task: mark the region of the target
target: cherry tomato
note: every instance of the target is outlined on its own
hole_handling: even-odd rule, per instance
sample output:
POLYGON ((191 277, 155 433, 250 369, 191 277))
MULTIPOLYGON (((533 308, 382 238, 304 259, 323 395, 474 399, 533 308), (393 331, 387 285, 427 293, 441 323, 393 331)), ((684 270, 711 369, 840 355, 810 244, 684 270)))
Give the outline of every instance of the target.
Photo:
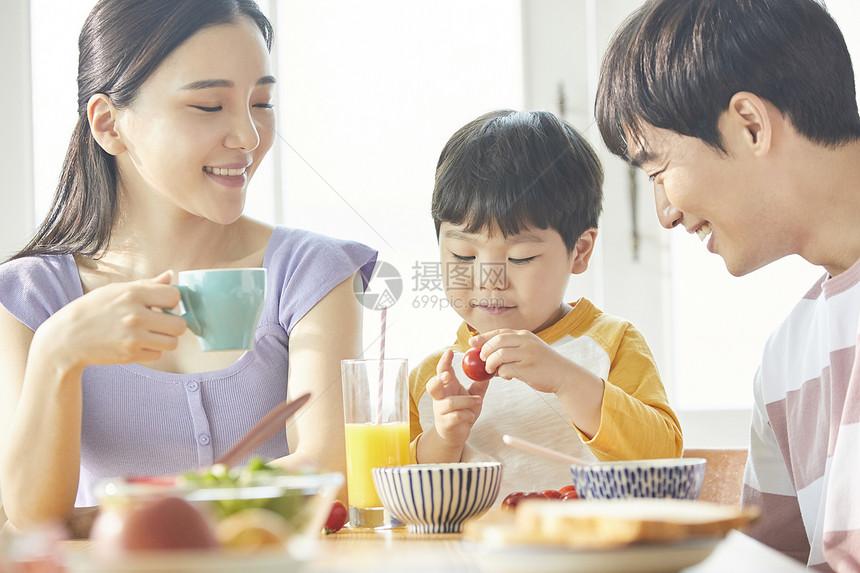
POLYGON ((541 499, 543 500, 550 499, 548 496, 541 492, 530 492, 525 494, 520 498, 520 502, 524 501, 528 499, 541 499))
POLYGON ((472 347, 464 355, 462 365, 466 375, 473 380, 481 382, 489 380, 494 376, 486 371, 486 363, 480 356, 480 349, 472 347))
POLYGON ((567 485, 565 486, 564 486, 558 490, 562 495, 572 491, 572 492, 576 492, 576 489, 574 485, 567 485))
POLYGON ((545 496, 550 499, 559 499, 562 497, 562 493, 560 491, 547 489, 549 490, 544 490, 539 493, 541 493, 545 496))
POLYGON ((176 476, 131 476, 124 479, 129 483, 161 486, 169 486, 176 485, 177 480, 176 476))
POLYGON ((576 491, 571 491, 561 495, 563 496, 559 499, 562 501, 572 501, 579 500, 579 497, 576 491))
POLYGON ((525 495, 524 492, 514 492, 505 497, 501 505, 501 509, 511 511, 515 510, 516 506, 519 502, 521 498, 525 495))
POLYGON ((330 534, 338 531, 348 522, 348 511, 346 507, 340 500, 334 502, 324 526, 324 534, 330 534))

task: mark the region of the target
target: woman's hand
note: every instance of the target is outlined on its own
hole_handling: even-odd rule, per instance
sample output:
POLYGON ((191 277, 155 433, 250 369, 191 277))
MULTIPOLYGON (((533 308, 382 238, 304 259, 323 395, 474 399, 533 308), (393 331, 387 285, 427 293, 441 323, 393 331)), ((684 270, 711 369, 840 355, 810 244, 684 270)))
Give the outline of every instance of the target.
POLYGON ((151 279, 120 283, 112 283, 95 289, 65 306, 47 320, 37 331, 33 342, 34 346, 51 345, 50 357, 59 364, 66 364, 70 368, 101 364, 122 364, 155 360, 161 357, 163 352, 173 350, 178 346, 178 338, 186 329, 186 322, 180 317, 164 312, 163 308, 173 308, 179 303, 180 295, 177 288, 170 286, 170 271, 151 279))

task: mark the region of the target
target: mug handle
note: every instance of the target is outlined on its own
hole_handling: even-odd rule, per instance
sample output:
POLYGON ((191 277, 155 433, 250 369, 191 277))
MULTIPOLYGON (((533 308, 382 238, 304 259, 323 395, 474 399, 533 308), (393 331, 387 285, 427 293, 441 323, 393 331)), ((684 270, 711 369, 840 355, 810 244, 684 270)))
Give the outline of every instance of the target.
POLYGON ((179 313, 174 312, 170 309, 166 308, 162 308, 163 311, 169 314, 180 317, 185 320, 190 331, 197 336, 201 336, 201 328, 199 322, 192 312, 192 307, 188 302, 191 292, 189 288, 183 285, 172 285, 179 290, 183 304, 181 305, 185 312, 179 313))

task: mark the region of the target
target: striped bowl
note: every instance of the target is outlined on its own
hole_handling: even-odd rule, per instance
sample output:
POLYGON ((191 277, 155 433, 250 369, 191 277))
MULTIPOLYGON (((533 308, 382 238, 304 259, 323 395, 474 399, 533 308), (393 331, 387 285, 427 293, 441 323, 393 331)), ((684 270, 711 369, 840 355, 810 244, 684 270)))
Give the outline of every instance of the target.
POLYGON ((410 532, 421 533, 459 533, 466 519, 482 515, 490 508, 499 495, 502 473, 501 462, 464 462, 462 463, 421 464, 372 468, 372 475, 377 492, 384 506, 392 515, 405 524, 410 532))
POLYGON ((582 499, 658 498, 670 498, 694 500, 698 497, 704 479, 706 460, 702 458, 670 458, 664 459, 637 460, 614 462, 601 462, 585 465, 574 465, 570 467, 576 491, 582 499))

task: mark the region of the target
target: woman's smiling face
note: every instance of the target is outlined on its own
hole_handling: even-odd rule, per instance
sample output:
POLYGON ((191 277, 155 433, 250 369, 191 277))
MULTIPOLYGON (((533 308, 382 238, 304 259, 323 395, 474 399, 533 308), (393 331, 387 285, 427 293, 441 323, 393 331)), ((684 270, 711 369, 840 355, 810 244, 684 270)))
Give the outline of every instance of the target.
POLYGON ((146 81, 129 107, 117 111, 116 129, 126 150, 116 156, 122 190, 134 196, 150 192, 180 210, 223 224, 234 222, 242 214, 248 182, 271 147, 274 136, 273 92, 275 80, 272 74, 270 56, 259 28, 248 18, 238 17, 236 22, 203 28, 177 48, 146 81))

